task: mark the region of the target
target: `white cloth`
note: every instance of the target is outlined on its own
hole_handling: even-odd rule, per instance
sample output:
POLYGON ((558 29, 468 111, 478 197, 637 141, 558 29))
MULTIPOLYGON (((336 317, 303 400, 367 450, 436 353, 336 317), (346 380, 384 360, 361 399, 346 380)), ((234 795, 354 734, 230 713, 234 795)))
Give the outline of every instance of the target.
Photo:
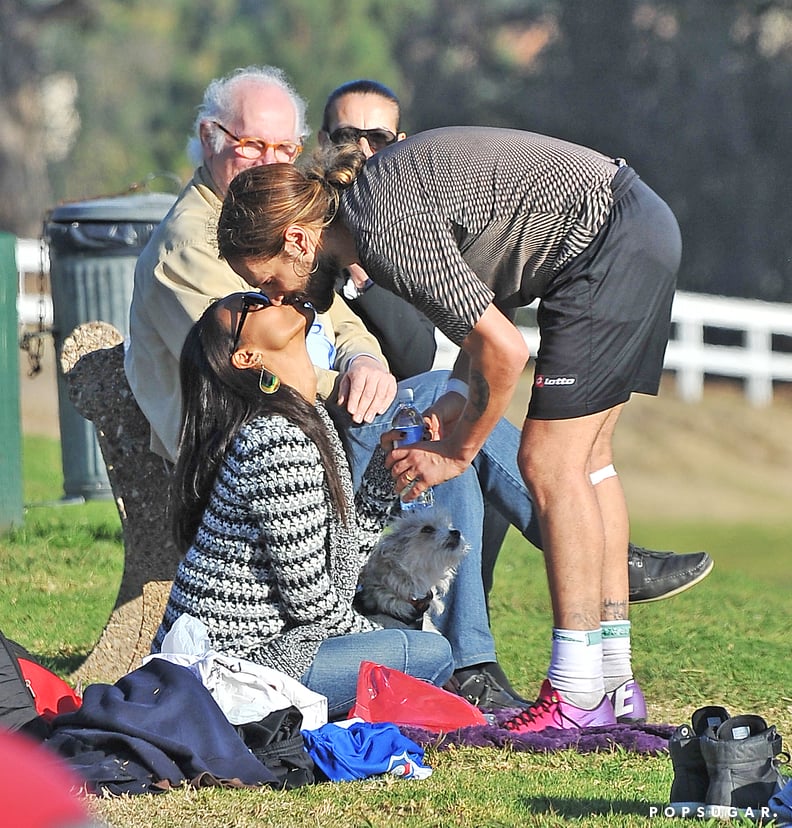
POLYGON ((245 659, 235 657, 211 649, 207 628, 202 621, 183 613, 164 637, 160 653, 148 656, 143 660, 144 664, 154 658, 161 658, 191 669, 209 691, 230 722, 235 725, 259 721, 274 711, 295 705, 303 715, 302 729, 317 729, 328 722, 327 698, 311 690, 286 674, 245 659))

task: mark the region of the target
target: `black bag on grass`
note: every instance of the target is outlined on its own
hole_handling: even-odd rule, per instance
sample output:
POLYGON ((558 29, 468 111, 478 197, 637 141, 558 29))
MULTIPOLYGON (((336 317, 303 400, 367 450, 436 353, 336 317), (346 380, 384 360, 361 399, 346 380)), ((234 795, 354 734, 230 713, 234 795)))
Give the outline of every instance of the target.
POLYGON ((50 732, 49 722, 59 713, 72 711, 79 707, 80 699, 70 686, 58 676, 39 663, 23 646, 8 638, 0 630, 0 726, 12 731, 21 731, 39 740, 46 739, 50 732))
POLYGON ((278 779, 281 788, 291 789, 315 783, 315 767, 313 759, 307 751, 301 731, 302 713, 295 705, 279 710, 275 710, 259 721, 238 725, 236 730, 250 750, 278 779))
POLYGON ((32 735, 36 735, 41 739, 46 736, 47 726, 36 709, 34 698, 27 684, 18 660, 19 655, 26 652, 20 645, 8 639, 0 631, 0 726, 12 731, 23 730, 32 730, 32 735), (44 729, 42 733, 35 733, 38 728, 44 729))

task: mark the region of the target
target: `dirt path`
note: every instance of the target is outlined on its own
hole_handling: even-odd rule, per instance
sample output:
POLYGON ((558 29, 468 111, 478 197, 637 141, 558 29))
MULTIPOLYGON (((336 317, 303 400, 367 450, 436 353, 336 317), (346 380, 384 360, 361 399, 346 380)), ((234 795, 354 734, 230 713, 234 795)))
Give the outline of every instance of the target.
POLYGON ((30 366, 27 353, 20 351, 20 394, 22 429, 24 433, 60 438, 58 415, 58 403, 54 345, 50 336, 43 340, 44 344, 40 373, 33 377, 29 376, 30 366))

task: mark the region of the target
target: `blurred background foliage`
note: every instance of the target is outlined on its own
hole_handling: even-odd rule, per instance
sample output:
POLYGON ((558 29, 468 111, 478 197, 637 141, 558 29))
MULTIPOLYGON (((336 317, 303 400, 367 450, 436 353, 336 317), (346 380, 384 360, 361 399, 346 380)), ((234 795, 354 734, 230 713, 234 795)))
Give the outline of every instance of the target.
MULTIPOLYGON (((247 64, 266 63, 282 67, 309 104, 309 121, 315 136, 326 94, 339 83, 357 77, 372 77, 391 85, 403 101, 404 128, 410 132, 447 124, 486 124, 516 127, 559 136, 629 160, 645 180, 665 197, 679 217, 686 245, 679 286, 686 290, 792 302, 792 203, 788 194, 792 165, 788 145, 792 115, 792 0, 565 0, 193 0, 0 0, 0 229, 20 235, 39 235, 46 211, 62 201, 120 192, 156 173, 171 173, 186 181, 191 171, 183 149, 207 81, 247 64)), ((172 189, 166 178, 151 186, 172 189)))

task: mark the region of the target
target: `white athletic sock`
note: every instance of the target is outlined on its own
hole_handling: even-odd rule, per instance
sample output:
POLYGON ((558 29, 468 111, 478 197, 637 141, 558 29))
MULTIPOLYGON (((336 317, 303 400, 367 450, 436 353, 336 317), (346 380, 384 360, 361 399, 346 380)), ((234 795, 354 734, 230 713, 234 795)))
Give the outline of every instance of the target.
POLYGON ((554 689, 558 690, 566 701, 584 709, 592 709, 600 703, 604 695, 604 682, 602 670, 602 634, 601 629, 586 631, 568 630, 553 628, 552 635, 552 650, 548 678, 554 689))
POLYGON ((601 622, 602 640, 602 668, 606 692, 611 692, 626 681, 634 677, 631 662, 631 639, 630 635, 631 623, 627 620, 620 621, 605 621, 601 622))

